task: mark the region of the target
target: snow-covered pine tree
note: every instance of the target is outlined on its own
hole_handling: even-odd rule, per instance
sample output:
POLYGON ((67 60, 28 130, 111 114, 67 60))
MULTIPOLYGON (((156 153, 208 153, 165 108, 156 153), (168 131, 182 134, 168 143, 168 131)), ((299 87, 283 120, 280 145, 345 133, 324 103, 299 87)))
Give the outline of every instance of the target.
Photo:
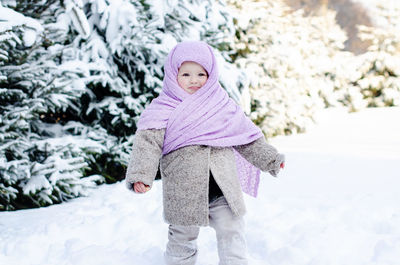
POLYGON ((145 106, 160 92, 163 62, 169 49, 178 41, 188 39, 203 39, 222 52, 218 56, 221 72, 221 81, 233 98, 239 101, 242 72, 229 63, 230 44, 228 40, 234 34, 231 17, 223 10, 225 6, 221 2, 180 0, 172 1, 155 1, 104 0, 26 1, 3 1, 1 11, 12 16, 2 22, 9 28, 1 31, 1 59, 0 71, 1 107, 0 135, 2 144, 0 151, 0 209, 7 210, 47 205, 85 194, 88 188, 101 181, 113 182, 122 179, 136 128, 135 121, 145 106), (2 37, 10 33, 15 34, 11 37, 2 37), (29 9, 26 15, 21 14, 29 9))
MULTIPOLYGON (((5 107, 8 101, 16 101, 24 95, 19 90, 3 88, 3 85, 7 79, 7 76, 0 70, 0 144, 0 188, 0 210, 7 209, 6 205, 11 201, 17 198, 18 190, 13 187, 15 183, 16 179, 11 176, 5 174, 6 158, 7 153, 4 151, 7 137, 6 133, 3 129, 3 125, 5 122, 5 107)), ((23 26, 16 23, 5 23, 0 20, 0 67, 16 61, 20 58, 26 57, 27 52, 23 50, 14 48, 22 42, 24 30, 23 26), (11 55, 9 51, 13 51, 11 55)), ((0 16, 4 21, 8 12, 5 8, 2 7, 0 2, 0 16)))
POLYGON ((336 60, 342 52, 346 38, 345 34, 336 23, 334 12, 328 11, 320 16, 303 16, 302 10, 292 12, 288 6, 281 1, 232 0, 228 1, 232 8, 236 22, 236 48, 237 52, 235 60, 239 67, 246 71, 250 80, 250 90, 252 101, 252 110, 251 117, 262 129, 267 136, 292 133, 304 131, 306 127, 310 124, 316 111, 328 105, 336 105, 337 101, 334 91, 337 84, 345 84, 346 76, 340 76, 343 72, 338 71, 339 65, 336 60))
POLYGON ((86 74, 82 69, 67 66, 63 60, 64 47, 72 44, 61 23, 57 23, 56 19, 60 13, 60 8, 50 1, 48 5, 39 5, 39 1, 18 1, 9 3, 13 9, 1 6, 1 36, 12 36, 12 38, 2 38, 1 44, 2 56, 0 68, 1 111, 0 132, 1 141, 0 158, 0 209, 6 210, 47 205, 85 194, 87 187, 94 186, 96 181, 102 181, 102 176, 85 174, 87 153, 92 152, 102 152, 104 149, 98 140, 85 139, 72 136, 60 138, 64 130, 71 130, 71 124, 62 122, 65 117, 74 120, 67 114, 77 110, 76 103, 86 88, 80 79, 86 74), (24 16, 21 11, 33 17, 24 16))
MULTIPOLYGON (((379 4, 374 11, 381 21, 377 23, 377 27, 372 27, 360 26, 360 38, 371 42, 372 43, 367 52, 358 57, 356 63, 351 66, 356 69, 358 74, 351 81, 356 91, 362 95, 363 102, 362 106, 374 107, 393 106, 400 106, 400 20, 399 16, 400 12, 400 4, 395 0, 385 4, 379 4)), ((357 105, 355 105, 352 97, 346 94, 346 98, 353 111, 359 109, 357 105)))

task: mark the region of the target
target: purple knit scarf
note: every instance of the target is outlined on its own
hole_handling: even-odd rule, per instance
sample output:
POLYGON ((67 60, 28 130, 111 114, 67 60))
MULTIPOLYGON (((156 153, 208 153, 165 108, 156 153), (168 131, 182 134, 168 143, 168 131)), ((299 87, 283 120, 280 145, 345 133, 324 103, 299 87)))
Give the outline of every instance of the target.
MULTIPOLYGON (((263 136, 261 131, 244 113, 241 109, 228 95, 218 82, 218 73, 216 61, 211 47, 203 42, 180 42, 170 52, 164 67, 163 89, 159 96, 155 98, 142 114, 137 125, 139 130, 166 128, 163 147, 164 155, 179 148, 190 145, 203 145, 225 147, 247 144, 263 136), (209 75, 207 82, 193 94, 189 94, 178 85, 177 79, 178 69, 184 61, 191 61, 202 65, 209 75)), ((258 189, 260 170, 244 159, 239 153, 235 151, 237 170, 242 189, 247 194, 256 197, 258 189)))

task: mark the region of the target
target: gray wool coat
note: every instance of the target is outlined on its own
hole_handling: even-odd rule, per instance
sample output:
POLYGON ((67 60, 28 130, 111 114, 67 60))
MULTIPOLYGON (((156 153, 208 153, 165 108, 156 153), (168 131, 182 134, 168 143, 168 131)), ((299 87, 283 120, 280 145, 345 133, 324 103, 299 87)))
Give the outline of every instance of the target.
POLYGON ((261 170, 269 172, 275 176, 279 171, 280 165, 284 160, 284 156, 278 153, 274 147, 266 143, 264 136, 249 144, 231 147, 216 147, 201 145, 195 145, 183 147, 162 156, 162 151, 165 129, 150 129, 138 131, 136 134, 130 159, 126 174, 126 184, 128 189, 133 190, 134 182, 142 182, 151 187, 160 165, 163 190, 163 209, 165 221, 170 224, 188 226, 193 225, 206 227, 209 223, 208 205, 209 173, 211 171, 216 182, 220 188, 235 216, 242 216, 246 211, 242 192, 237 173, 233 147, 247 160, 261 170))

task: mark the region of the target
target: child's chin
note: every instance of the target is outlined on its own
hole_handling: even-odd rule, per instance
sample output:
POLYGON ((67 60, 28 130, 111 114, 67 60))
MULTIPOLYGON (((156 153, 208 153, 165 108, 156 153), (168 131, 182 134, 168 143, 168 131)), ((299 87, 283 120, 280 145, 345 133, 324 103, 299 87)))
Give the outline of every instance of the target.
POLYGON ((194 94, 197 90, 195 90, 187 89, 186 91, 190 94, 194 94))

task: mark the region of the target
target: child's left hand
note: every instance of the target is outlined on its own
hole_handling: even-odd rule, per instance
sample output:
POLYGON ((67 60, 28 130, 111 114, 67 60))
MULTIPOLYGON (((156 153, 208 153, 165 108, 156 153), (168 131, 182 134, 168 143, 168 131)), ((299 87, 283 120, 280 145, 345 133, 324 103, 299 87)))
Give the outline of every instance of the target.
POLYGON ((269 171, 269 172, 272 176, 277 177, 278 173, 279 173, 280 169, 284 169, 285 165, 285 156, 282 154, 278 154, 276 159, 273 163, 274 166, 270 166, 273 168, 276 168, 269 171), (279 168, 278 166, 279 164, 279 168))

